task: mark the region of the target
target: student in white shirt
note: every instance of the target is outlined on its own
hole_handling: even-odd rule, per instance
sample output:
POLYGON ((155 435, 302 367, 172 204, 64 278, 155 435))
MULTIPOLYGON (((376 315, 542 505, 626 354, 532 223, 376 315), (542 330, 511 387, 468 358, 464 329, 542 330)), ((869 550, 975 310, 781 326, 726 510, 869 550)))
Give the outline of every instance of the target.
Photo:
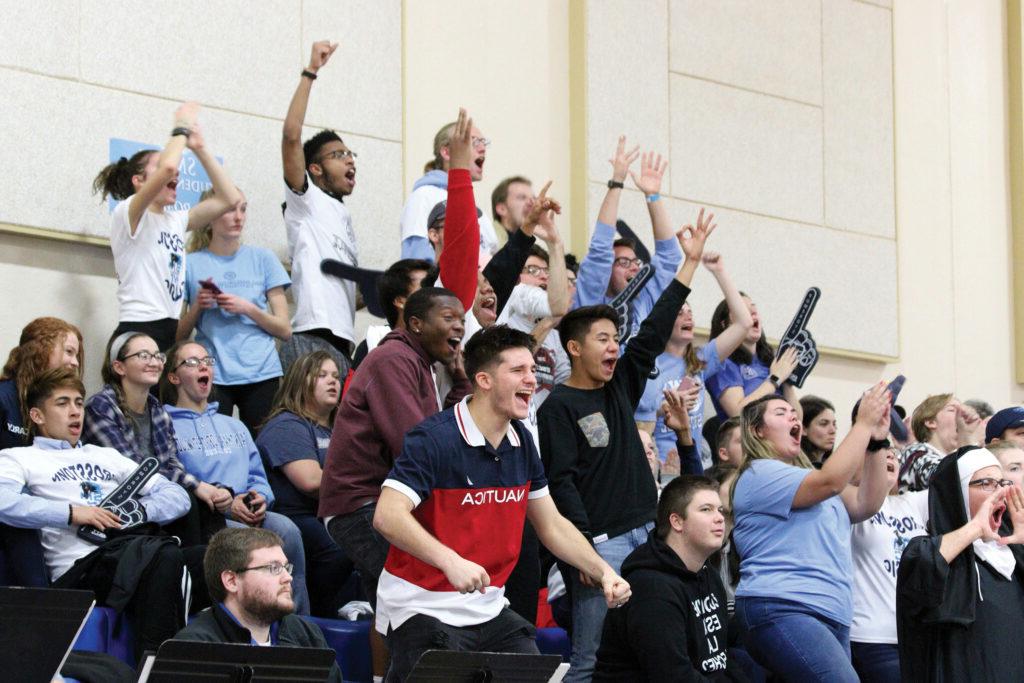
MULTIPOLYGON (((56 587, 95 590, 100 603, 125 609, 134 624, 137 657, 146 649, 155 649, 183 625, 189 583, 184 554, 173 539, 148 536, 121 536, 96 546, 78 536, 79 527, 90 525, 101 530, 122 528, 123 517, 98 505, 138 468, 136 463, 110 448, 80 443, 84 412, 84 386, 74 369, 60 368, 44 372, 29 387, 26 400, 34 440, 33 445, 0 450, 0 522, 14 526, 39 529, 47 570, 56 587), (74 564, 84 558, 86 563, 103 557, 89 572, 74 564)), ((137 503, 136 515, 143 521, 165 523, 182 516, 190 507, 186 491, 155 473, 132 499, 137 503)))
POLYGON ((241 200, 241 196, 222 167, 207 148, 196 119, 200 106, 194 102, 187 102, 177 109, 171 136, 163 150, 143 150, 128 158, 123 157, 101 170, 92 183, 94 192, 123 201, 115 207, 111 220, 111 244, 118 280, 119 324, 111 338, 128 331, 141 331, 156 340, 160 349, 165 350, 173 345, 184 294, 185 260, 185 232, 195 227, 206 225, 226 212, 241 200), (176 204, 179 163, 185 146, 196 155, 209 176, 216 195, 188 209, 178 209, 176 204))

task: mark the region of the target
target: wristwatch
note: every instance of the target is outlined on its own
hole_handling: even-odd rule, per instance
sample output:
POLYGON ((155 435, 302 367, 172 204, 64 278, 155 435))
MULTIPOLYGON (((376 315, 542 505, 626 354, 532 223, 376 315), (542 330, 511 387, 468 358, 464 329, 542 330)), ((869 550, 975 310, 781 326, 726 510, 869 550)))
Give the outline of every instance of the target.
POLYGON ((781 382, 779 378, 773 374, 768 376, 768 381, 774 385, 776 389, 780 389, 781 382))
POLYGON ((612 179, 607 182, 607 187, 610 189, 622 189, 625 187, 623 182, 612 179))

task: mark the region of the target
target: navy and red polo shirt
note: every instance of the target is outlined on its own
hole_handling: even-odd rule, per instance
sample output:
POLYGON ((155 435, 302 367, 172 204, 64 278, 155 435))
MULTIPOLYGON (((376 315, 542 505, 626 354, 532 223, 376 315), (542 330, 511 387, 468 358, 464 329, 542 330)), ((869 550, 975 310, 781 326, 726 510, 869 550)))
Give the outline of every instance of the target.
POLYGON ((456 627, 475 625, 494 619, 508 603, 504 596, 504 585, 518 559, 528 500, 550 495, 536 444, 520 421, 514 419, 497 449, 487 443, 468 410, 469 396, 454 407, 427 418, 407 434, 402 451, 383 485, 403 493, 414 503, 413 517, 431 534, 462 557, 485 568, 492 584, 483 592, 460 594, 448 581, 443 572, 393 545, 378 583, 376 628, 385 635, 416 614, 424 614, 456 627))

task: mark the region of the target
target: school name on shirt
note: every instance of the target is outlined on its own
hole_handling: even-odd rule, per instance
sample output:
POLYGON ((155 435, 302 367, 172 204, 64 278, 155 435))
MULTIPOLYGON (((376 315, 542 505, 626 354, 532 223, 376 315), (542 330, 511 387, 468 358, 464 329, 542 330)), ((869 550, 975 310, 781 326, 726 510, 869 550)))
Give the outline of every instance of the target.
POLYGON ((176 438, 177 447, 180 452, 185 452, 195 455, 203 455, 207 457, 231 454, 235 449, 248 448, 248 434, 236 433, 212 434, 194 436, 187 439, 176 438))
POLYGON ((73 465, 69 465, 61 468, 55 472, 51 480, 52 482, 69 481, 117 481, 115 475, 101 466, 87 463, 80 463, 73 465))
POLYGON ((695 615, 702 625, 709 652, 714 655, 705 659, 701 662, 701 669, 705 672, 724 670, 727 666, 727 651, 719 651, 721 647, 718 636, 723 627, 717 612, 720 605, 716 595, 712 594, 693 600, 691 604, 695 615))
POLYGON ((517 503, 521 502, 525 493, 525 489, 521 488, 517 489, 490 489, 466 492, 461 503, 462 506, 512 503, 517 503))

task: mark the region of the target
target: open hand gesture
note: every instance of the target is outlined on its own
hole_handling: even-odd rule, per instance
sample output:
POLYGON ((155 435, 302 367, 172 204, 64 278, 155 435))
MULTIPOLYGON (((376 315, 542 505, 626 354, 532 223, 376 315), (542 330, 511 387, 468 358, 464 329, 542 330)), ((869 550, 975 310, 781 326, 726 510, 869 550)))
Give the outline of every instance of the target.
POLYGON ((1022 543, 1021 536, 1024 536, 1024 527, 1020 530, 1015 529, 1013 536, 1000 537, 997 530, 992 529, 990 522, 993 510, 1004 498, 1008 492, 1007 488, 999 487, 983 501, 971 521, 980 532, 982 541, 998 540, 1000 544, 1005 545, 1012 543, 1022 543))
POLYGON ((872 438, 877 439, 885 439, 889 428, 891 395, 884 382, 879 382, 866 391, 862 396, 857 413, 857 422, 867 426, 871 432, 872 438))
POLYGON ((784 383, 793 373, 798 363, 799 358, 795 346, 788 346, 781 355, 774 359, 769 368, 770 373, 778 378, 780 383, 784 383))
POLYGON ((639 177, 630 170, 629 174, 637 188, 648 196, 660 193, 662 179, 668 164, 667 160, 663 160, 661 155, 653 152, 644 152, 641 158, 641 171, 639 177))
POLYGON ((692 225, 686 225, 676 233, 681 247, 687 259, 697 262, 701 260, 706 240, 716 228, 718 224, 713 224, 714 214, 709 212, 705 218, 705 208, 700 208, 696 228, 692 225))
POLYGON ((609 160, 613 168, 612 179, 618 182, 623 182, 627 175, 630 166, 636 159, 639 154, 639 147, 638 145, 627 152, 625 148, 626 142, 626 137, 622 134, 619 138, 615 154, 613 158, 609 160))
POLYGON ((193 126, 195 125, 200 107, 199 103, 193 101, 189 101, 181 104, 175 112, 174 119, 174 127, 183 127, 192 130, 193 126))
POLYGON ((675 390, 665 389, 664 394, 665 400, 662 404, 661 408, 664 415, 664 425, 676 432, 688 432, 690 428, 689 411, 696 405, 702 385, 695 383, 687 389, 679 389, 675 390))
POLYGON ((999 544, 1004 545, 1024 543, 1024 492, 1018 484, 1004 489, 1000 489, 995 492, 1005 491, 1003 500, 1006 502, 1006 512, 1010 515, 1010 519, 1013 527, 1013 533, 1008 536, 999 538, 999 544))
POLYGON ((186 147, 194 153, 198 153, 205 148, 205 140, 202 132, 202 128, 199 122, 195 121, 192 125, 190 134, 187 139, 186 143, 186 147))
POLYGON ((308 70, 316 74, 320 68, 327 64, 330 58, 338 47, 338 43, 332 43, 326 40, 314 42, 312 47, 308 70))

